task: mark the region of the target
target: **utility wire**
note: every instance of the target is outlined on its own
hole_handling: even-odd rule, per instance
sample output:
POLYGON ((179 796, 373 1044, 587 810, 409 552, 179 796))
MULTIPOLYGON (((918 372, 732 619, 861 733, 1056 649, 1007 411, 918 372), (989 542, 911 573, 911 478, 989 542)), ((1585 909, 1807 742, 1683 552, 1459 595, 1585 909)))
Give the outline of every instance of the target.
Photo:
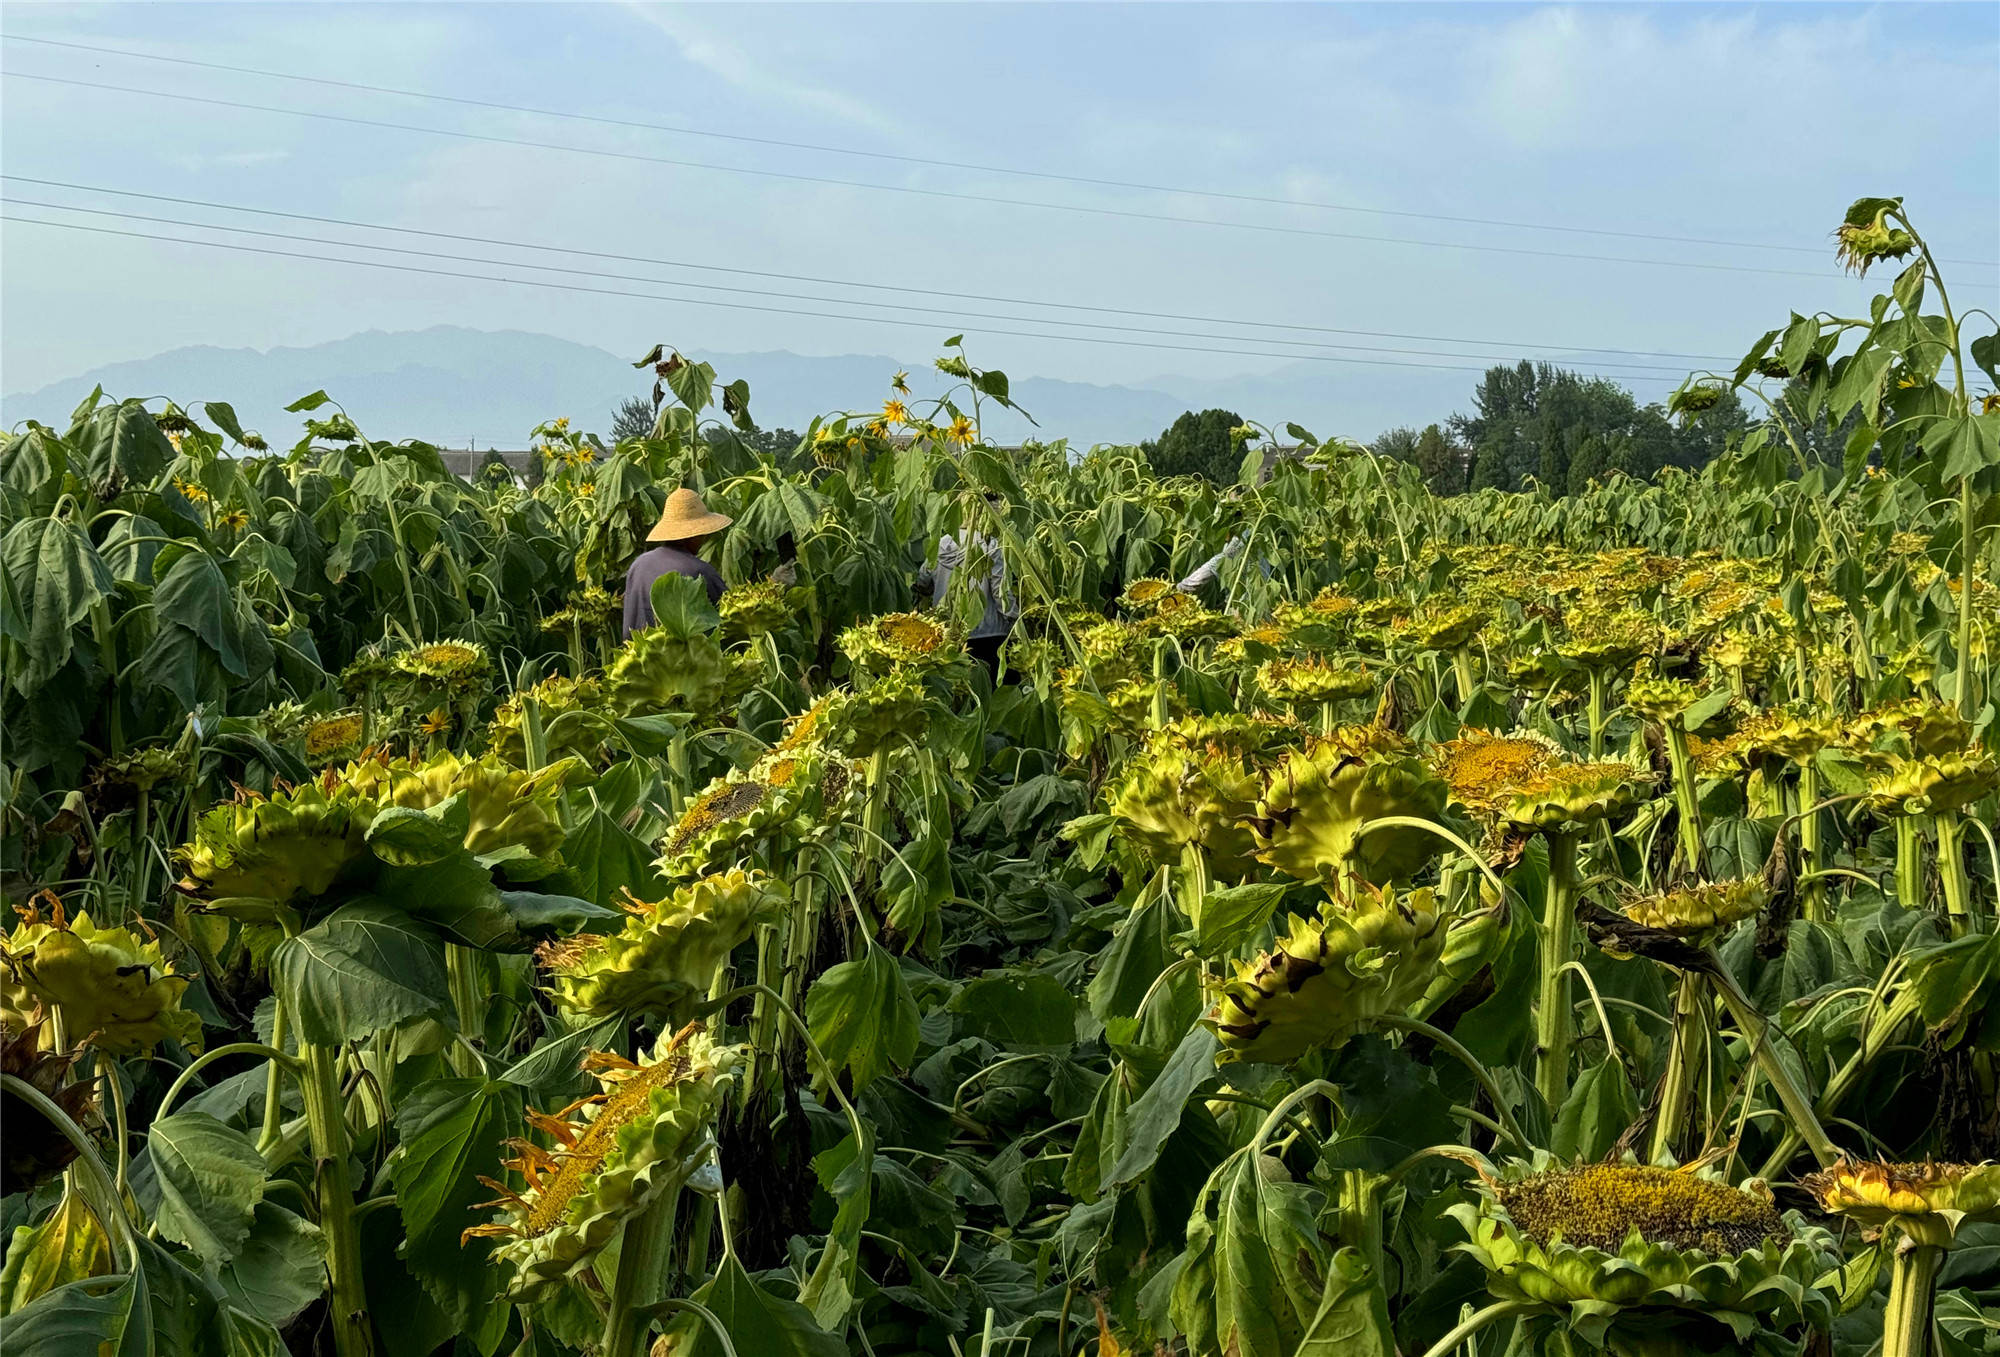
MULTIPOLYGON (((1297 340, 1124 325, 1101 321, 1074 321, 1030 315, 1008 315, 737 287, 474 256, 264 230, 30 199, 14 198, 10 204, 191 229, 226 232, 294 243, 370 250, 451 262, 524 269, 607 280, 694 288, 710 291, 783 300, 867 307, 942 316, 955 323, 964 320, 993 320, 1164 337, 1274 343, 1290 347, 1497 361, 1519 356, 1456 352, 1310 340, 1297 340)), ((1685 367, 1611 362, 1594 366, 1640 372, 1685 374, 1685 367)))
POLYGON ((731 174, 923 197, 1066 212, 1120 219, 1174 223, 1272 234, 1555 259, 1833 280, 1846 276, 1830 270, 1812 271, 1705 262, 1591 254, 1495 244, 1416 239, 1260 223, 1218 220, 1099 206, 1061 203, 788 172, 410 124, 26 72, 0 71, 0 79, 22 79, 99 91, 333 122, 341 124, 418 133, 489 144, 505 145, 731 174))
POLYGON ((1639 357, 1683 358, 1709 362, 1735 362, 1730 356, 1669 351, 1647 351, 1579 344, 1560 344, 1382 331, 1144 310, 879 283, 726 266, 384 224, 320 215, 0 173, 0 180, 142 200, 474 244, 818 285, 1133 317, 1365 337, 1453 343, 1504 349, 1571 350, 1639 357))
MULTIPOLYGON (((1773 250, 1825 256, 1827 247, 1730 240, 1584 226, 1402 210, 1072 174, 1019 167, 950 160, 611 117, 464 97, 53 39, 6 34, 5 39, 78 51, 328 87, 622 128, 972 172, 998 174, 1055 182, 1393 218, 1741 249, 1773 250)), ((1950 263, 1979 267, 2000 267, 1999 261, 1946 260, 1950 263)))
MULTIPOLYGON (((106 236, 155 241, 231 252, 336 264, 414 274, 517 285, 557 291, 640 300, 677 302, 685 305, 935 330, 936 322, 824 312, 640 292, 501 275, 471 273, 377 260, 355 259, 25 217, 0 214, 0 221, 106 236)), ((973 333, 1202 354, 1275 358, 1300 361, 1460 372, 1486 372, 1488 367, 1246 349, 1180 345, 1141 340, 990 328, 967 330, 973 333)), ((1670 384, 1665 377, 1638 377, 1624 380, 1670 384)))

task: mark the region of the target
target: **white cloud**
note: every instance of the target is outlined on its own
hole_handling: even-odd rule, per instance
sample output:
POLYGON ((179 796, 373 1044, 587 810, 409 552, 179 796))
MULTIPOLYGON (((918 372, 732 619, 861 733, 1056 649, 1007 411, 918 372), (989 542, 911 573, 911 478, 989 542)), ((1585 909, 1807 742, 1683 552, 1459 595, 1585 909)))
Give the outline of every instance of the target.
POLYGON ((846 93, 779 72, 769 53, 752 54, 728 39, 700 29, 690 21, 686 10, 624 0, 625 9, 672 41, 683 58, 735 88, 755 97, 779 99, 888 136, 903 137, 905 128, 873 106, 846 93))

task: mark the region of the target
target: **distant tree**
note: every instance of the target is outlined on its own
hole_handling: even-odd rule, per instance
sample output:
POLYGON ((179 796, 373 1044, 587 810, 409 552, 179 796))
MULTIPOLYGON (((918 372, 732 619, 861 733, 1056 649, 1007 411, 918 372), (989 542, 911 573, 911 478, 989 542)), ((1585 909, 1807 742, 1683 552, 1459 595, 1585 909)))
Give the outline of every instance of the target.
POLYGON ((732 442, 757 454, 776 457, 783 464, 797 449, 803 437, 797 432, 784 428, 743 431, 730 426, 719 426, 710 427, 705 436, 711 444, 732 442))
POLYGON ((1209 409, 1198 413, 1186 411, 1156 440, 1141 445, 1154 471, 1161 476, 1199 475, 1218 485, 1235 484, 1243 459, 1243 449, 1231 436, 1231 430, 1243 424, 1239 415, 1223 409, 1209 409))
POLYGON ((1369 446, 1371 451, 1380 457, 1406 462, 1415 463, 1415 455, 1420 436, 1416 429, 1409 427, 1398 427, 1385 430, 1369 446))
POLYGON ((1469 452, 1464 445, 1448 437, 1440 425, 1434 423, 1427 426, 1417 437, 1411 459, 1423 474, 1432 492, 1441 495, 1456 495, 1466 489, 1466 480, 1469 469, 1469 452))
POLYGON ((610 440, 614 445, 630 440, 649 436, 654 423, 654 412, 650 402, 633 396, 622 401, 614 411, 610 426, 610 440))
POLYGON ((513 483, 513 470, 496 449, 488 449, 476 470, 472 479, 482 484, 497 487, 513 483))

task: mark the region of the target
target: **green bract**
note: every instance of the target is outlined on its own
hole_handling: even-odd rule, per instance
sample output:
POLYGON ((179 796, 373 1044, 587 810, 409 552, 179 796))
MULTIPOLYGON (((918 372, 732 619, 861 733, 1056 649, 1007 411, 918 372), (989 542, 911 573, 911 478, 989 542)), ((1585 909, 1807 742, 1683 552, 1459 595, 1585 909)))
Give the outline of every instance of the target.
POLYGON ((1791 1214, 1780 1216, 1765 1191, 1743 1190, 1697 1172, 1631 1164, 1594 1164, 1561 1168, 1539 1153, 1533 1164, 1512 1163, 1495 1178, 1475 1181, 1476 1200, 1448 1210, 1470 1238, 1461 1248, 1489 1270, 1488 1289, 1500 1300, 1533 1302, 1589 1348, 1642 1357, 1697 1357, 1723 1351, 1791 1353, 1800 1329, 1830 1323, 1833 1302, 1816 1284, 1836 1260, 1830 1237, 1791 1214))
POLYGON ((281 902, 324 894, 349 867, 369 856, 364 835, 380 806, 372 794, 348 787, 328 775, 317 782, 280 790, 267 799, 250 792, 211 809, 197 822, 194 841, 177 850, 176 859, 185 872, 182 889, 208 898, 261 897, 281 902))
POLYGON ((1950 1248, 1956 1245, 1960 1228, 1969 1223, 2000 1223, 2000 1163, 1965 1164, 1858 1161, 1844 1158, 1829 1168, 1806 1176, 1803 1184, 1819 1199, 1822 1208, 1862 1224, 1871 1238, 1883 1235, 1905 1237, 1920 1245, 1950 1248))
POLYGON ((661 627, 640 629, 620 647, 604 675, 602 690, 606 703, 616 715, 629 717, 681 712, 702 716, 717 712, 736 678, 732 664, 713 637, 703 632, 680 637, 661 627))
MULTIPOLYGON (((89 1044, 118 1055, 144 1052, 168 1037, 197 1051, 201 1044, 201 1019, 181 1006, 190 978, 172 972, 158 943, 125 928, 96 926, 86 912, 68 921, 58 907, 47 917, 32 909, 0 943, 0 1016, 11 1029, 33 1028, 50 1017, 59 1019, 67 1046, 89 1044)), ((52 1037, 54 1029, 42 1026, 44 1040, 52 1037)))
POLYGON ((464 1236, 502 1239, 492 1252, 495 1263, 508 1269, 507 1293, 520 1300, 542 1299, 586 1269, 630 1221, 667 1191, 676 1190, 699 1165, 723 1081, 738 1062, 738 1049, 715 1045, 702 1029, 692 1025, 662 1039, 652 1058, 635 1063, 599 1051, 586 1057, 583 1067, 596 1075, 604 1091, 556 1116, 531 1112, 529 1124, 552 1142, 547 1148, 522 1140, 511 1142, 517 1156, 503 1164, 526 1180, 519 1192, 489 1178, 481 1180, 505 1195, 493 1204, 506 1207, 509 1219, 467 1229, 464 1236))
POLYGON ((1302 881, 1334 881, 1351 872, 1376 885, 1410 876, 1439 852, 1443 841, 1429 831, 1408 826, 1393 826, 1362 833, 1367 823, 1390 816, 1437 820, 1443 815, 1448 789, 1417 757, 1381 748, 1380 737, 1341 738, 1322 738, 1282 761, 1270 772, 1255 818, 1250 821, 1260 861, 1302 881))
POLYGON ((667 1021, 685 1017, 687 1007, 707 997, 718 970, 733 949, 782 908, 785 897, 773 879, 760 872, 732 871, 699 878, 655 902, 632 900, 625 907, 631 918, 619 932, 606 935, 580 935, 543 945, 536 954, 557 1003, 570 1012, 593 1017, 635 1011, 667 1021))
POLYGON ((1352 901, 1331 897, 1312 920, 1293 914, 1274 947, 1250 962, 1231 961, 1232 979, 1208 984, 1213 1006, 1204 1021, 1218 1033, 1224 1061, 1290 1062, 1313 1048, 1340 1043, 1383 1013, 1402 1012, 1424 994, 1446 939, 1430 889, 1402 894, 1364 890, 1352 901))

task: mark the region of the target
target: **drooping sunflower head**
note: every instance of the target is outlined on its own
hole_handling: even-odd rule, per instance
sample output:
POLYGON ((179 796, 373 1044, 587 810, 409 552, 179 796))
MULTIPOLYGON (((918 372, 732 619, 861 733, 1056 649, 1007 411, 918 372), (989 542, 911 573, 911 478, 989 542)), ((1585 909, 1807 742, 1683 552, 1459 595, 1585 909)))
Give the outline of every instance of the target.
POLYGON ((726 634, 734 638, 756 637, 780 630, 793 618, 794 610, 786 600, 787 587, 777 580, 768 579, 731 587, 724 593, 718 606, 726 634))
POLYGON ((1686 711, 1703 698, 1702 690, 1686 680, 1654 675, 1642 675, 1633 678, 1628 685, 1625 695, 1626 704, 1636 713, 1659 725, 1678 724, 1686 711))
POLYGON ((527 764, 526 705, 532 699, 542 728, 544 759, 571 753, 588 754, 601 744, 600 730, 581 717, 569 714, 595 711, 601 705, 602 691, 598 679, 551 675, 525 690, 512 693, 496 710, 487 732, 489 750, 508 763, 521 768, 527 764))
POLYGON ((1119 597, 1119 605, 1127 611, 1136 614, 1143 613, 1157 606, 1175 591, 1175 585, 1164 579, 1148 577, 1134 580, 1129 583, 1119 597))
POLYGON ((775 880, 762 872, 728 871, 700 878, 651 903, 632 899, 625 906, 630 919, 619 932, 605 935, 577 935, 543 945, 535 954, 557 1003, 568 1012, 594 1018, 638 1012, 668 1022, 687 1016, 687 1010, 708 995, 718 970, 736 946, 748 939, 758 924, 775 917, 786 899, 775 880))
POLYGON ((1689 938, 1707 938, 1759 913, 1770 900, 1770 890, 1760 878, 1705 882, 1660 893, 1635 895, 1622 902, 1625 914, 1639 924, 1689 938))
POLYGON ((1501 819, 1522 830, 1554 830, 1591 824, 1621 813, 1647 798, 1653 778, 1646 771, 1620 761, 1574 762, 1565 760, 1550 763, 1512 789, 1498 807, 1501 819))
POLYGON ((123 927, 97 927, 86 912, 69 919, 53 896, 46 896, 46 913, 40 901, 20 910, 21 920, 0 942, 0 1017, 12 1029, 36 1028, 49 1038, 54 1029, 40 1025, 56 1017, 70 1044, 87 1042, 115 1055, 143 1053, 168 1037, 195 1051, 201 1046, 201 1019, 181 1005, 190 978, 173 972, 158 941, 123 927))
POLYGON ((484 647, 472 642, 447 641, 423 645, 396 655, 393 662, 403 674, 450 689, 465 689, 490 670, 490 660, 484 647))
POLYGON ((93 768, 93 779, 100 783, 125 787, 137 791, 149 791, 160 783, 180 779, 188 770, 188 759, 171 747, 155 745, 136 749, 105 758, 93 768))
POLYGON ((359 713, 338 713, 311 722, 304 729, 304 740, 308 759, 317 764, 351 756, 360 751, 363 723, 359 713))
POLYGON ((1456 1204, 1447 1212, 1468 1234, 1463 1249, 1488 1270, 1488 1290, 1499 1300, 1540 1305, 1541 1326, 1570 1327, 1595 1347, 1619 1353, 1790 1352, 1798 1331, 1831 1321, 1832 1301, 1818 1283, 1838 1257, 1827 1233, 1777 1211, 1761 1182, 1738 1187, 1699 1171, 1625 1163, 1563 1166, 1538 1151, 1532 1164, 1516 1163, 1474 1182, 1475 1201, 1456 1204))
POLYGON ((938 618, 918 613, 899 613, 880 616, 845 629, 839 639, 840 649, 856 667, 877 673, 899 670, 927 673, 950 665, 963 658, 964 646, 954 629, 938 618))
POLYGON ((920 674, 907 669, 880 675, 862 689, 842 694, 829 715, 832 719, 829 740, 842 751, 856 757, 867 757, 882 748, 908 740, 922 740, 930 721, 932 704, 920 674))
POLYGON ((1257 668, 1256 677, 1257 686, 1277 700, 1291 706, 1313 708, 1325 703, 1373 696, 1378 682, 1367 666, 1336 664, 1316 655, 1268 659, 1257 668))
POLYGON ((1852 206, 1835 232, 1837 262, 1846 270, 1863 277, 1872 265, 1885 259, 1900 260, 1917 249, 1917 242, 1910 232, 1888 221, 1888 213, 1901 209, 1901 199, 1860 199, 1852 206))
POLYGON ((515 1156, 501 1163, 523 1181, 518 1189, 490 1178, 480 1180, 502 1195, 488 1206, 502 1207, 504 1218, 466 1230, 462 1239, 498 1238, 492 1261, 509 1270, 508 1295, 527 1302, 545 1297, 589 1267, 626 1224, 667 1193, 677 1189, 701 1163, 721 1088, 738 1060, 735 1048, 716 1046, 697 1023, 663 1037, 650 1056, 635 1062, 608 1052, 589 1052, 582 1066, 598 1080, 601 1091, 554 1114, 531 1111, 527 1120, 545 1143, 521 1139, 507 1142, 515 1156))
POLYGON ((1392 629, 1395 637, 1425 651, 1453 651, 1469 643, 1488 622, 1490 615, 1486 610, 1473 605, 1433 599, 1426 602, 1406 617, 1399 619, 1392 629))
MULTIPOLYGON (((87 1130, 99 1123, 94 1080, 73 1080, 70 1072, 83 1053, 82 1046, 63 1052, 52 1051, 53 1036, 46 1021, 18 1021, 10 1011, 0 1029, 0 1072, 20 1079, 56 1104, 76 1125, 87 1130)), ((0 1103, 8 1133, 0 1152, 0 1194, 10 1195, 31 1190, 52 1178, 79 1156, 76 1145, 13 1091, 0 1091, 0 1103)))
POLYGON ((812 827, 799 821, 808 788, 796 777, 790 784, 774 784, 763 777, 738 774, 715 781, 690 803, 661 844, 660 869, 672 879, 686 879, 729 868, 760 848, 774 847, 778 840, 806 834, 812 827))
POLYGON ((1612 612, 1586 611, 1570 618, 1568 634, 1556 643, 1555 650, 1562 657, 1586 668, 1608 672, 1626 670, 1658 649, 1663 639, 1662 629, 1654 617, 1637 609, 1627 608, 1612 612))
POLYGON ((1106 790, 1107 808, 1119 820, 1121 832, 1157 865, 1177 865, 1186 846, 1200 845, 1217 880, 1238 881, 1254 867, 1254 842, 1245 820, 1254 813, 1263 780, 1254 758, 1262 742, 1257 724, 1243 717, 1187 718, 1153 734, 1140 754, 1128 760, 1106 790))
POLYGON ((1534 731, 1505 735, 1470 726, 1453 739, 1433 746, 1429 751, 1431 765, 1450 787, 1453 801, 1474 813, 1491 814, 1525 785, 1537 779, 1552 764, 1561 760, 1564 753, 1554 741, 1534 731))
POLYGON ((1323 738, 1281 761, 1269 772, 1255 817, 1248 822, 1258 845, 1257 859, 1299 880, 1333 882, 1351 874, 1374 884, 1407 878, 1437 854, 1440 841, 1429 832, 1400 825, 1369 829, 1370 822, 1392 817, 1435 820, 1443 815, 1449 789, 1419 759, 1405 753, 1364 749, 1337 738, 1323 738))
POLYGON ((1924 697, 1913 697, 1865 713, 1855 719, 1852 732, 1859 741, 1887 747, 1919 757, 1959 753, 1970 749, 1973 737, 1973 725, 1963 717, 1956 706, 1924 697))
POLYGON ((1237 625, 1230 616, 1210 608, 1193 594, 1170 590, 1133 622, 1135 629, 1143 635, 1173 637, 1185 643, 1207 638, 1228 636, 1235 632, 1237 625))
POLYGON ((601 683, 607 705, 618 715, 630 717, 687 711, 698 718, 716 712, 724 701, 733 677, 727 655, 713 636, 700 632, 682 636, 659 626, 637 631, 616 651, 601 683))
POLYGON ((277 789, 268 798, 249 792, 211 808, 197 821, 194 840, 176 851, 176 860, 185 873, 181 889, 206 898, 255 897, 283 901, 324 894, 346 870, 370 856, 364 835, 381 805, 373 795, 327 774, 318 781, 277 789))
POLYGON ((447 752, 421 760, 371 758, 348 765, 337 774, 342 783, 377 799, 381 804, 425 811, 463 793, 468 819, 463 847, 477 856, 511 850, 546 864, 551 870, 560 864, 557 854, 565 833, 557 800, 560 790, 581 774, 580 761, 567 758, 530 774, 508 764, 492 753, 474 759, 447 752))
POLYGON ((1957 811, 1983 798, 2000 784, 2000 763, 1991 755, 1976 751, 1911 758, 1890 756, 1868 780, 1867 802, 1871 809, 1882 815, 1920 815, 1957 811))
POLYGON ((1952 1248, 1963 1224, 2000 1221, 2000 1163, 1900 1163, 1843 1159, 1828 1168, 1808 1175, 1801 1181, 1826 1211, 1851 1218, 1865 1227, 1871 1238, 1884 1234, 1905 1235, 1919 1244, 1952 1248))
POLYGON ((1446 939, 1431 891, 1424 889, 1402 894, 1363 888, 1354 899, 1330 898, 1310 920, 1294 913, 1273 948, 1248 962, 1231 961, 1232 977, 1205 982, 1213 1005, 1205 1020, 1223 1043, 1222 1060, 1286 1063, 1312 1049, 1341 1043, 1377 1015, 1404 1010, 1424 993, 1446 939))

